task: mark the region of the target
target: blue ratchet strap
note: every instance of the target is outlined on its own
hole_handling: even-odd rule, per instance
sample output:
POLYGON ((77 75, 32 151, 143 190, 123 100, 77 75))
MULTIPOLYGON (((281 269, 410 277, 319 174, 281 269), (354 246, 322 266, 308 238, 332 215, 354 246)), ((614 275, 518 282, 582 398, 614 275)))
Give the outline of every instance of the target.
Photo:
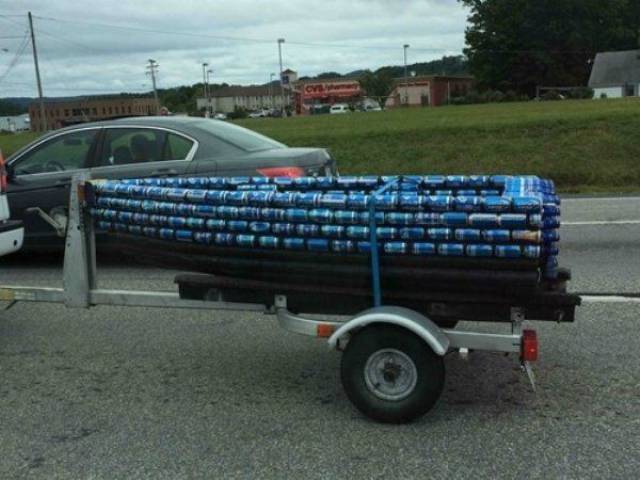
POLYGON ((373 192, 370 197, 369 210, 370 247, 370 256, 372 280, 373 300, 374 307, 378 307, 382 305, 382 298, 380 272, 379 252, 377 239, 376 202, 376 196, 385 192, 393 186, 401 181, 402 177, 396 177, 385 184, 373 192))

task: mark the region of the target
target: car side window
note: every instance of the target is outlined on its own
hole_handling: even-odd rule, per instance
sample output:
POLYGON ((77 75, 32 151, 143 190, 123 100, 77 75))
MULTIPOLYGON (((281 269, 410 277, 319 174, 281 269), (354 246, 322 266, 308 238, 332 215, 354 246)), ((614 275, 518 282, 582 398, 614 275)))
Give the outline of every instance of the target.
POLYGON ((43 143, 20 157, 15 164, 14 171, 18 175, 58 172, 86 168, 89 155, 97 134, 97 129, 83 130, 61 135, 43 143))
POLYGON ((98 165, 103 166, 144 163, 164 160, 163 153, 167 135, 166 131, 146 128, 107 128, 105 132, 102 150, 99 160, 98 165))

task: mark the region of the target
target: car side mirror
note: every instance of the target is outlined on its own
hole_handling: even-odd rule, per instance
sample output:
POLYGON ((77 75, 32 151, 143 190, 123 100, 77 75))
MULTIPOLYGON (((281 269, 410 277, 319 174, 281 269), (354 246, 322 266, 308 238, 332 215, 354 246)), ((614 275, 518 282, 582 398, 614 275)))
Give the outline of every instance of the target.
POLYGON ((6 174, 7 176, 7 180, 10 181, 15 178, 15 170, 12 164, 6 164, 5 167, 6 174))

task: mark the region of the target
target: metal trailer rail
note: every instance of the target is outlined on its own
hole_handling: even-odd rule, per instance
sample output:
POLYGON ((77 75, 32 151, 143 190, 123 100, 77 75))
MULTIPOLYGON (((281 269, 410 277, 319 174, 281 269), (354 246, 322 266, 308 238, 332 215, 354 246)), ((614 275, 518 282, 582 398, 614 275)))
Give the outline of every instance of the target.
POLYGON ((94 224, 88 212, 84 184, 90 179, 86 173, 73 178, 67 224, 62 288, 0 285, 0 300, 9 302, 7 308, 20 301, 61 303, 70 308, 86 308, 96 305, 136 306, 170 308, 249 311, 276 316, 282 328, 295 333, 327 339, 329 347, 344 352, 341 364, 342 383, 349 398, 364 414, 379 421, 395 423, 410 421, 424 414, 432 408, 442 391, 444 382, 444 355, 456 351, 465 354, 474 350, 517 354, 534 390, 535 386, 531 362, 536 360, 538 345, 535 331, 522 328, 525 318, 524 310, 515 306, 511 310, 511 333, 484 333, 441 328, 424 315, 408 308, 380 305, 379 284, 374 286, 375 306, 343 321, 318 320, 297 315, 288 310, 286 295, 276 294, 271 306, 253 303, 182 299, 177 292, 98 289, 94 224))

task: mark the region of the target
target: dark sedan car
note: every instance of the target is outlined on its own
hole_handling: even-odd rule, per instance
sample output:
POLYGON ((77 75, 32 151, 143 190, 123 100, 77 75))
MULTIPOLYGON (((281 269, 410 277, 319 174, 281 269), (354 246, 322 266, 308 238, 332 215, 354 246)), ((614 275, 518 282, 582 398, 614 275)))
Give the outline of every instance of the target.
POLYGON ((25 223, 25 247, 45 246, 58 244, 55 230, 41 216, 34 213, 32 208, 37 207, 53 218, 63 218, 67 207, 71 177, 79 171, 89 170, 94 178, 121 178, 200 175, 213 176, 259 175, 270 176, 298 176, 331 174, 335 169, 334 161, 325 149, 313 148, 292 148, 252 131, 226 122, 209 119, 182 117, 140 117, 77 125, 52 132, 23 148, 6 160, 9 174, 8 195, 9 204, 15 218, 25 223))

